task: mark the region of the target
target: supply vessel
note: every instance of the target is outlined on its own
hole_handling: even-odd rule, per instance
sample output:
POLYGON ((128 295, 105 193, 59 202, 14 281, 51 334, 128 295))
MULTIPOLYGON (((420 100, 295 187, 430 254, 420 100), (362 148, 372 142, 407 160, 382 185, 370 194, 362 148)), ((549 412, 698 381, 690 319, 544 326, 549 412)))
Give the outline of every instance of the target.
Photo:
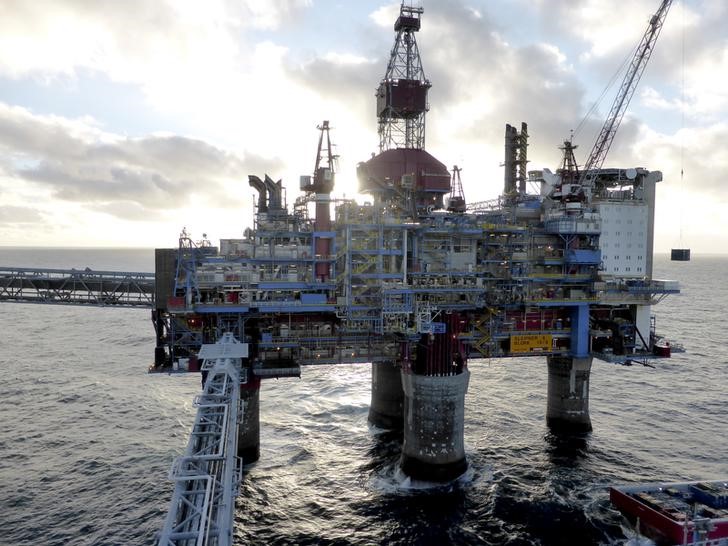
POLYGON ((723 480, 674 483, 654 483, 626 486, 610 487, 610 500, 627 518, 635 522, 638 532, 643 532, 661 544, 720 546, 728 545, 728 478, 723 480))

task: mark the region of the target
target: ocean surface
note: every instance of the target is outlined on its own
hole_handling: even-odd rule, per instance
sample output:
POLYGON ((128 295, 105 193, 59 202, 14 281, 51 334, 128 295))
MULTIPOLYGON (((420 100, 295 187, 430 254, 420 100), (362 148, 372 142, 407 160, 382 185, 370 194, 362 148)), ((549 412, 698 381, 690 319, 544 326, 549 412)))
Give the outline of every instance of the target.
MULTIPOLYGON (((727 476, 728 336, 725 324, 728 305, 728 257, 695 256, 684 264, 657 255, 654 278, 679 279, 683 292, 654 307, 659 332, 686 345, 688 352, 655 363, 656 369, 594 362, 591 378, 591 415, 594 431, 582 438, 553 437, 545 426, 546 368, 545 358, 470 361, 471 381, 466 400, 465 442, 470 468, 458 481, 438 488, 411 482, 396 470, 401 441, 395 434, 371 428, 367 423, 370 383, 370 365, 304 368, 302 379, 266 380, 261 391, 261 461, 248 467, 237 505, 235 536, 238 544, 424 544, 563 545, 622 544, 632 536, 625 520, 609 505, 607 486, 616 483, 663 480, 719 479, 727 476)), ((193 419, 192 397, 200 390, 199 376, 147 375, 153 356, 154 339, 150 311, 0 303, 0 545, 106 545, 153 544, 166 514, 173 487, 167 476, 172 459, 184 450, 193 419)), ((0 265, 153 271, 153 250, 0 248, 0 265)))

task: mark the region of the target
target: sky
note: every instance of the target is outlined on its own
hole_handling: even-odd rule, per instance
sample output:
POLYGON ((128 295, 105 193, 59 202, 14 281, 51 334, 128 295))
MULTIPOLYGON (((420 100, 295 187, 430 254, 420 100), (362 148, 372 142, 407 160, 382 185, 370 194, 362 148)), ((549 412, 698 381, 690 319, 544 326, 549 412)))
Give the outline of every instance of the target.
MULTIPOLYGON (((335 195, 356 196, 355 164, 368 159, 378 146, 374 92, 385 71, 394 38, 393 26, 400 4, 363 0, 5 0, 0 3, 0 245, 21 246, 173 247, 183 227, 195 238, 236 238, 251 224, 254 193, 246 181, 249 173, 284 180, 289 206, 298 194, 299 176, 313 171, 318 136, 317 125, 329 119, 339 161, 335 195)), ((425 73, 431 82, 425 148, 449 167, 459 165, 467 201, 490 199, 502 192, 504 125, 529 123, 529 169, 558 168, 559 146, 574 131, 577 161, 584 162, 611 105, 617 86, 598 98, 643 34, 659 0, 423 0, 422 28, 417 37, 425 73)), ((694 253, 728 253, 728 25, 728 3, 723 0, 676 0, 604 166, 646 168, 664 173, 657 192, 655 252, 667 252, 672 247, 691 247, 694 253)))

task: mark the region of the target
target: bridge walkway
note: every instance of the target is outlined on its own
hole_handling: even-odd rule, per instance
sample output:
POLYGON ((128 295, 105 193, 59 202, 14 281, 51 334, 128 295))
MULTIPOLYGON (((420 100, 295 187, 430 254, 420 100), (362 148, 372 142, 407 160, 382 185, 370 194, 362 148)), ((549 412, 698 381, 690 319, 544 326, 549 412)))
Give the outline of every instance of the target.
POLYGON ((155 274, 141 272, 95 271, 88 268, 82 270, 15 267, 0 267, 0 301, 31 303, 154 308, 155 274))
POLYGON ((206 360, 202 369, 208 373, 203 392, 194 399, 197 413, 185 452, 173 462, 170 477, 175 486, 166 521, 158 542, 159 546, 226 546, 232 544, 235 501, 242 477, 243 460, 237 456, 238 428, 243 421, 245 406, 240 396, 240 386, 248 381, 247 371, 242 366, 242 358, 247 357, 247 344, 238 342, 229 332, 215 345, 203 345, 199 355, 206 360))

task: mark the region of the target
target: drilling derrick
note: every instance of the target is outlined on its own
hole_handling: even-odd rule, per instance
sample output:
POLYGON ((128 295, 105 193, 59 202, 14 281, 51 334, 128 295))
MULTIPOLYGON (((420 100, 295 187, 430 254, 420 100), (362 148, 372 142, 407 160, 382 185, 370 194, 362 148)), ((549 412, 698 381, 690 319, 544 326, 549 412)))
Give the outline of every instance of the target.
POLYGON ((377 113, 379 120, 380 152, 395 148, 409 148, 424 149, 425 141, 425 114, 428 109, 427 100, 427 92, 431 85, 424 73, 415 36, 420 27, 423 9, 402 5, 400 9, 400 14, 393 27, 397 33, 385 75, 377 89, 377 113))
POLYGON ((414 217, 432 210, 443 208, 443 199, 450 191, 450 174, 446 166, 424 150, 425 142, 425 116, 428 109, 427 93, 431 85, 424 74, 415 35, 420 28, 423 9, 402 5, 394 27, 396 35, 385 75, 376 91, 379 140, 379 154, 358 166, 357 174, 361 193, 371 193, 375 199, 390 203, 414 217))

